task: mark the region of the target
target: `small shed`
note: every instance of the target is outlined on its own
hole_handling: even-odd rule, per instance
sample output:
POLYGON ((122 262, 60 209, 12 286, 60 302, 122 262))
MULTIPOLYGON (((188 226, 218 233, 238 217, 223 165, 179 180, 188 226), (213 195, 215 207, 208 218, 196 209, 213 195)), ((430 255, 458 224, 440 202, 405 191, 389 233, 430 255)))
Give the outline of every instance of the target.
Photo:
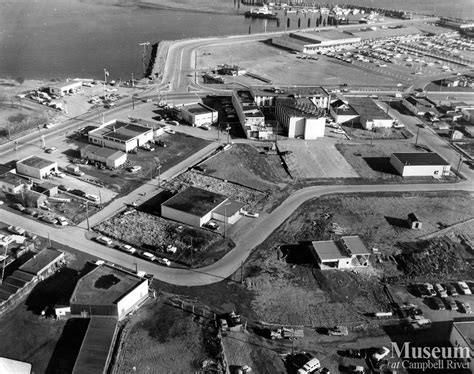
POLYGON ((46 181, 37 185, 37 187, 38 191, 44 194, 49 197, 54 196, 58 194, 58 185, 55 184, 48 181, 46 181))
POLYGON ((407 220, 408 224, 411 229, 421 229, 422 227, 422 223, 419 219, 414 213, 409 213, 408 216, 407 220))

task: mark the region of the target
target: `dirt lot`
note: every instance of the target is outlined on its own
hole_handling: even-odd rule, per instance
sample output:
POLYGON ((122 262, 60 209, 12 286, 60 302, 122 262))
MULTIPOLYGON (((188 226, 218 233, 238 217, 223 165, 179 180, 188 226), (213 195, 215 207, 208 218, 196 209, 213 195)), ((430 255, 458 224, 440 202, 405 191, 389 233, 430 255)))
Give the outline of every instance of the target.
POLYGON ((390 164, 390 157, 393 152, 424 152, 424 149, 417 147, 411 142, 380 141, 374 142, 370 145, 364 144, 354 144, 340 143, 335 146, 361 178, 378 179, 391 180, 399 182, 410 181, 410 178, 402 178, 390 164))
POLYGON ((144 212, 137 211, 131 214, 119 214, 100 223, 93 229, 109 237, 132 245, 137 248, 142 248, 147 251, 156 253, 160 256, 164 254, 172 261, 189 266, 200 267, 212 263, 226 254, 232 248, 232 243, 228 241, 224 242, 221 235, 204 229, 200 229, 164 219, 144 212), (168 245, 176 246, 177 250, 175 254, 165 253, 168 245))
POLYGON ((217 331, 213 326, 213 322, 203 318, 196 317, 192 314, 171 306, 162 298, 150 301, 129 318, 122 336, 120 351, 113 373, 128 373, 132 372, 145 373, 188 373, 205 368, 209 369, 219 367, 216 360, 219 356, 219 344, 216 337, 217 331))
MULTIPOLYGON (((166 143, 167 147, 155 147, 155 151, 150 152, 141 150, 136 154, 128 154, 129 165, 137 165, 143 167, 138 173, 131 173, 124 169, 123 167, 115 170, 99 169, 92 165, 80 165, 80 169, 85 172, 88 176, 101 180, 105 186, 115 192, 120 196, 125 195, 139 186, 150 181, 151 177, 156 177, 158 173, 156 169, 158 160, 161 165, 161 173, 187 158, 210 143, 208 141, 183 134, 177 133, 172 135, 166 134, 159 137, 166 143)), ((73 144, 76 149, 63 152, 68 157, 79 157, 78 148, 87 144, 87 137, 76 134, 69 138, 69 143, 73 144)))
POLYGON ((290 172, 294 178, 339 178, 359 177, 358 173, 353 168, 344 158, 338 150, 337 145, 333 141, 319 140, 303 141, 305 140, 287 140, 277 142, 281 153, 286 153, 285 160, 290 172))
POLYGON ((199 165, 200 166, 207 169, 205 174, 221 179, 224 179, 263 191, 276 188, 285 184, 290 180, 280 163, 280 158, 276 155, 267 155, 260 153, 264 150, 251 145, 243 144, 234 144, 230 150, 223 152, 199 165))

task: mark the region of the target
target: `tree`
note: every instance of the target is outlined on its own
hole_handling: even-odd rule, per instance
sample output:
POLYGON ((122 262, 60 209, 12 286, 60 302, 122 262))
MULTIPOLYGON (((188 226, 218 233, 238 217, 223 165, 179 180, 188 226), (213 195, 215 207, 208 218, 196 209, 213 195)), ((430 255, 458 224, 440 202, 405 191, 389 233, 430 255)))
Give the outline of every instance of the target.
POLYGON ((21 77, 17 77, 15 80, 21 85, 24 83, 25 79, 24 77, 20 76, 21 77))

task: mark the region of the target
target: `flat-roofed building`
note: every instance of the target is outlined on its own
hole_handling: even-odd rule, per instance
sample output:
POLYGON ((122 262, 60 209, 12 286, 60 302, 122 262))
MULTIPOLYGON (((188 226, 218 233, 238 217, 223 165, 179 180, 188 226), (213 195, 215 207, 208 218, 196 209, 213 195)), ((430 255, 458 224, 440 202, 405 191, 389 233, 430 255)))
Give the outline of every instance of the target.
POLYGON ((58 168, 57 163, 37 156, 30 156, 22 160, 16 162, 16 167, 17 173, 23 175, 34 178, 38 179, 42 179, 46 178, 53 172, 57 172, 58 168))
POLYGON ((82 91, 82 81, 69 81, 65 80, 67 81, 54 82, 45 87, 45 90, 50 94, 58 95, 59 96, 63 96, 67 94, 73 94, 77 92, 82 91))
POLYGON ((342 124, 348 122, 358 123, 360 117, 358 113, 352 107, 346 99, 336 99, 335 101, 331 102, 330 107, 330 113, 333 118, 337 123, 342 124))
POLYGON ((207 124, 211 125, 218 122, 218 112, 214 109, 202 103, 193 103, 195 104, 183 105, 179 108, 180 110, 181 118, 193 126, 201 126, 207 124))
POLYGON ((100 265, 80 278, 70 299, 71 315, 76 316, 81 315, 86 317, 93 316, 115 316, 120 320, 145 300, 148 296, 148 280, 139 278, 136 275, 120 269, 106 265, 100 265))
POLYGON ((102 125, 96 129, 89 131, 88 136, 89 142, 95 145, 102 146, 123 151, 128 152, 152 140, 154 136, 153 132, 153 128, 142 124, 126 122, 119 120, 113 120, 102 125))
POLYGON ((425 97, 419 97, 412 95, 405 97, 402 101, 403 105, 411 112, 416 115, 424 115, 427 113, 436 111, 436 104, 432 101, 425 97))
POLYGON ((29 188, 31 185, 28 180, 12 172, 8 172, 0 176, 0 190, 7 193, 13 194, 17 194, 26 188, 29 188))
POLYGON ((372 130, 376 128, 392 128, 394 119, 384 110, 377 105, 372 98, 368 97, 348 97, 349 104, 359 116, 359 121, 363 128, 367 130, 372 130))
POLYGON ((263 85, 261 86, 251 86, 250 89, 252 95, 255 102, 260 108, 273 110, 276 107, 276 98, 305 98, 309 99, 319 108, 328 109, 330 95, 324 88, 317 86, 275 86, 263 85))
POLYGON ((321 269, 345 269, 363 266, 368 266, 369 260, 370 252, 362 241, 359 236, 342 236, 339 240, 333 241, 312 241, 312 253, 321 269))
POLYGON ((196 187, 189 187, 161 204, 161 215, 165 218, 184 223, 193 226, 199 227, 213 219, 231 224, 235 223, 240 217, 240 211, 244 204, 240 202, 230 199, 223 195, 196 187))
POLYGON ((268 130, 265 125, 265 117, 253 99, 250 91, 246 90, 234 90, 232 96, 232 102, 241 125, 247 138, 255 138, 257 139, 262 138, 260 132, 267 134, 268 130))
POLYGON ((355 36, 348 32, 342 32, 335 30, 324 30, 322 31, 294 32, 277 36, 272 38, 272 43, 285 48, 296 51, 309 54, 313 54, 318 51, 325 50, 336 47, 354 47, 361 42, 361 36, 355 36))
POLYGON ((471 360, 474 356, 474 320, 457 320, 452 323, 451 331, 450 332, 449 341, 453 347, 457 349, 458 354, 457 357, 468 363, 471 373, 474 373, 474 362, 471 360))
POLYGON ((84 147, 81 147, 80 150, 81 157, 90 160, 97 161, 103 163, 110 168, 114 169, 124 164, 127 160, 127 155, 125 152, 117 150, 111 148, 101 147, 90 144, 84 147))
POLYGON ((32 364, 3 357, 0 357, 0 373, 5 374, 31 374, 32 370, 32 364))
POLYGON ((325 123, 324 110, 319 109, 310 99, 304 98, 277 98, 276 103, 275 114, 278 121, 280 122, 287 133, 288 138, 297 138, 301 137, 305 139, 315 139, 324 137, 325 129, 325 123))
POLYGON ((64 260, 65 256, 63 252, 53 249, 45 248, 35 255, 19 268, 22 271, 32 274, 38 278, 42 279, 50 275, 56 271, 60 265, 64 260))
POLYGON ((413 152, 411 153, 392 153, 390 160, 391 164, 401 176, 405 177, 414 176, 429 176, 436 177, 449 176, 451 167, 449 163, 435 152, 422 153, 420 152, 413 152))

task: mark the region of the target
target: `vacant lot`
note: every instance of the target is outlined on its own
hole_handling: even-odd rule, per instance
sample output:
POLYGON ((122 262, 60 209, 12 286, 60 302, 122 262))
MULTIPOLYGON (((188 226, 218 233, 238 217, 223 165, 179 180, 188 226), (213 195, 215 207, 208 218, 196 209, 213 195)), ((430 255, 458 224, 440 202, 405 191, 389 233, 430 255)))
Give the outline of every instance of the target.
POLYGON ((390 158, 392 153, 397 152, 425 152, 425 150, 414 146, 414 144, 405 142, 398 142, 388 141, 390 142, 379 141, 370 145, 364 144, 351 144, 341 143, 336 145, 337 148, 347 161, 362 178, 391 180, 399 182, 410 179, 402 178, 390 164, 390 158))
POLYGON ((240 184, 263 191, 275 188, 282 185, 290 180, 280 163, 280 158, 276 155, 267 155, 263 154, 263 148, 258 148, 252 145, 240 144, 234 144, 230 150, 223 152, 199 165, 207 169, 205 173, 212 176, 240 184))
POLYGON ((293 177, 302 179, 309 178, 346 178, 359 176, 357 172, 344 158, 338 150, 333 142, 329 142, 324 140, 286 140, 284 141, 279 141, 278 144, 280 151, 285 154, 285 161, 293 177))
POLYGON ((192 314, 164 303, 164 300, 153 300, 137 311, 127 322, 121 341, 120 354, 115 365, 114 373, 129 373, 133 372, 142 373, 189 373, 205 368, 209 370, 219 367, 218 360, 220 354, 216 337, 217 331, 210 320, 197 318, 192 314))
MULTIPOLYGON (((161 173, 182 161, 206 146, 211 142, 184 134, 177 133, 172 135, 168 134, 161 135, 160 138, 166 143, 166 147, 161 147, 155 146, 155 150, 151 152, 143 150, 139 150, 138 154, 128 154, 129 165, 137 165, 143 167, 138 173, 131 173, 122 167, 115 170, 99 169, 92 165, 81 165, 80 167, 86 174, 103 182, 106 188, 118 193, 119 197, 125 195, 158 175, 157 167, 161 164, 161 173)), ((66 151, 65 154, 69 157, 79 157, 79 153, 78 149, 88 144, 85 136, 75 134, 68 141, 74 145, 75 150, 66 151)))
POLYGON ((94 227, 95 230, 109 237, 160 255, 164 254, 168 245, 176 246, 177 250, 176 254, 170 254, 166 253, 166 257, 174 261, 191 266, 200 267, 213 262, 217 259, 222 257, 231 247, 231 243, 223 241, 221 236, 208 230, 192 227, 149 214, 137 211, 131 214, 119 214, 100 223, 94 227))

